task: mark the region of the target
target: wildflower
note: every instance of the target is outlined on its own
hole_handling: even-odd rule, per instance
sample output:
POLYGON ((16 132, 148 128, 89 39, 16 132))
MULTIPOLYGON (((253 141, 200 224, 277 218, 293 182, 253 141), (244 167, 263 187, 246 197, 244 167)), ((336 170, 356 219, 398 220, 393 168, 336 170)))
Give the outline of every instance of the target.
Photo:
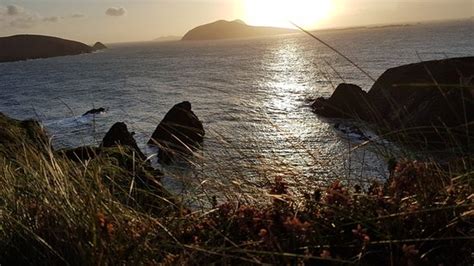
POLYGON ((104 214, 100 212, 100 213, 97 214, 97 219, 98 223, 101 228, 105 227, 106 221, 105 215, 104 214))
POLYGON ((350 199, 348 191, 344 188, 340 182, 341 181, 336 181, 329 186, 326 191, 325 200, 327 204, 347 205, 350 203, 350 199))
POLYGON ((419 252, 419 250, 417 250, 415 245, 408 245, 404 244, 402 247, 402 250, 405 256, 408 257, 416 256, 419 252))
POLYGON ((359 240, 363 241, 364 244, 368 244, 370 242, 370 238, 368 234, 367 233, 367 229, 362 228, 362 227, 359 223, 356 228, 357 229, 353 229, 352 232, 359 240))
POLYGON ((307 231, 310 226, 311 225, 307 222, 301 222, 301 220, 299 218, 295 217, 292 218, 288 217, 284 223, 284 224, 288 230, 294 231, 301 232, 307 231))
POLYGON ((114 231, 114 226, 107 218, 102 212, 98 212, 100 213, 97 213, 97 223, 103 234, 104 233, 107 237, 111 237, 113 235, 114 231))
POLYGON ((320 257, 323 259, 332 259, 331 252, 329 250, 325 249, 321 252, 320 257))

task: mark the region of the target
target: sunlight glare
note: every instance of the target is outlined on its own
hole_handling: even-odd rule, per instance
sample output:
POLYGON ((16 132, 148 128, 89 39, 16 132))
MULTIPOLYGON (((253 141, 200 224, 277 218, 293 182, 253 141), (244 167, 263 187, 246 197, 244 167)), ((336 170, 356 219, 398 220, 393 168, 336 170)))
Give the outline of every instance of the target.
POLYGON ((249 25, 263 26, 286 27, 293 27, 289 21, 291 21, 303 27, 311 28, 316 27, 318 23, 330 16, 333 8, 332 0, 244 0, 244 19, 249 25))

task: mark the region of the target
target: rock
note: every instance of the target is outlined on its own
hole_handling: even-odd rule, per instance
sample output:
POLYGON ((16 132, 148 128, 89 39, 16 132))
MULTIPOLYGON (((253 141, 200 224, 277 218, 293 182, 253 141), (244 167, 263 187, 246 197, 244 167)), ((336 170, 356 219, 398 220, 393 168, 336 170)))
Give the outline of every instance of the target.
POLYGON ((113 182, 110 182, 110 189, 117 198, 125 204, 137 207, 146 212, 151 212, 155 214, 162 215, 167 212, 175 211, 179 209, 178 204, 179 201, 162 185, 161 178, 163 175, 160 170, 152 168, 149 161, 144 161, 138 157, 132 157, 135 150, 128 146, 119 146, 121 147, 101 148, 101 152, 100 157, 96 158, 94 162, 98 163, 104 168, 105 174, 113 179, 113 182), (133 190, 130 189, 133 183, 133 190))
MULTIPOLYGON (((467 100, 473 98, 474 68, 474 57, 467 57, 465 58, 456 58, 441 60, 429 61, 406 65, 387 70, 375 83, 368 94, 369 101, 382 116, 391 122, 399 121, 401 123, 408 122, 414 117, 426 116, 427 111, 432 114, 427 117, 430 121, 437 120, 439 115, 444 116, 444 122, 451 124, 458 124, 464 122, 464 117, 457 116, 462 113, 460 108, 451 101, 461 97, 461 92, 467 100), (441 103, 440 98, 445 98, 444 105, 436 107, 429 104, 429 102, 438 101, 441 103), (453 96, 450 100, 445 96, 453 96), (413 113, 416 109, 417 113, 413 113), (455 120, 448 119, 448 117, 455 120)), ((458 103, 464 102, 469 105, 469 102, 463 101, 458 101, 458 103)))
POLYGON ((165 212, 178 210, 177 201, 172 194, 163 187, 160 181, 163 175, 161 171, 152 167, 150 163, 139 149, 131 133, 129 132, 125 123, 116 123, 111 128, 104 138, 100 147, 92 147, 88 146, 65 150, 58 151, 57 154, 69 160, 82 163, 88 160, 87 165, 92 169, 100 169, 100 176, 104 178, 104 184, 107 184, 110 191, 116 198, 124 204, 139 208, 145 211, 160 214, 165 212))
POLYGON ((57 153, 67 158, 72 161, 77 162, 82 162, 96 158, 100 155, 101 149, 96 147, 88 146, 84 146, 82 147, 59 150, 57 153))
POLYGON ((352 93, 342 93, 337 90, 330 99, 319 99, 314 103, 315 112, 321 115, 331 117, 339 117, 354 110, 355 116, 369 122, 375 123, 385 132, 398 132, 390 135, 394 138, 410 144, 428 146, 473 148, 474 140, 474 90, 474 57, 464 57, 422 62, 398 67, 387 70, 375 83, 368 93, 364 96, 354 88, 352 93), (366 104, 361 106, 361 98, 366 104))
POLYGON ((83 114, 82 116, 86 116, 92 114, 98 114, 102 113, 106 111, 105 108, 98 108, 96 109, 92 109, 83 114))
POLYGON ((331 97, 329 99, 319 98, 314 102, 312 106, 315 113, 319 114, 326 117, 337 118, 366 118, 369 112, 367 106, 366 92, 356 85, 343 83, 338 86, 331 97))
POLYGON ((250 26, 246 24, 240 20, 230 21, 220 20, 215 22, 203 25, 195 28, 186 33, 182 39, 182 40, 186 41, 195 40, 216 40, 221 39, 244 38, 257 37, 292 33, 299 32, 291 29, 268 27, 262 27, 250 26))
POLYGON ((22 149, 26 146, 30 148, 35 148, 39 152, 46 152, 50 148, 49 139, 41 125, 37 121, 31 120, 27 120, 21 121, 14 119, 8 117, 2 113, 0 113, 0 155, 8 156, 22 149))
POLYGON ((376 82, 369 92, 367 97, 377 113, 377 118, 375 122, 391 130, 401 130, 407 139, 423 142, 437 146, 465 146, 474 141, 472 132, 474 132, 474 57, 466 57, 422 62, 398 67, 387 70, 376 82))
POLYGON ((93 48, 85 44, 78 42, 54 37, 37 35, 17 35, 13 36, 0 38, 0 62, 8 62, 26 60, 30 59, 45 58, 70 55, 76 55, 84 53, 92 53, 93 48))
POLYGON ((334 126, 335 129, 341 132, 351 139, 355 139, 361 141, 369 141, 371 138, 364 133, 360 128, 354 125, 343 125, 340 123, 336 123, 334 126))
POLYGON ((142 160, 146 159, 146 156, 142 153, 137 144, 132 134, 128 130, 128 128, 126 124, 122 122, 117 122, 119 123, 115 123, 107 133, 103 139, 101 146, 106 148, 108 147, 127 146, 133 149, 142 160))
POLYGON ((202 123, 194 113, 190 102, 185 101, 174 106, 166 115, 157 127, 148 143, 148 144, 153 145, 160 146, 159 158, 161 162, 169 163, 176 153, 185 154, 190 154, 195 149, 199 147, 203 140, 205 133, 202 123))
POLYGON ((100 42, 96 42, 92 47, 93 50, 96 51, 106 49, 108 49, 108 47, 104 45, 104 44, 100 42))

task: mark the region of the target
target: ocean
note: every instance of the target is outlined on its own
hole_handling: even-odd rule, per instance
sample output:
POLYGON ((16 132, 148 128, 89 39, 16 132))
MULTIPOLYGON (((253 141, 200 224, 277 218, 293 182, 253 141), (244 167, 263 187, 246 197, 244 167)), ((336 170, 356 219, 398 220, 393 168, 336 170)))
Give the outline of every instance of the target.
MULTIPOLYGON (((51 137, 56 148, 63 148, 97 144, 114 123, 124 121, 135 135, 140 147, 150 156, 157 152, 146 144, 153 131, 169 109, 175 104, 186 100, 191 102, 195 113, 203 122, 206 132, 203 148, 190 164, 179 164, 162 168, 168 174, 164 181, 169 186, 181 189, 183 181, 173 178, 177 172, 202 186, 209 181, 227 184, 236 190, 248 185, 264 187, 276 177, 281 177, 298 189, 309 190, 313 185, 337 178, 358 182, 387 177, 385 157, 390 154, 385 145, 370 144, 357 147, 363 142, 343 134, 333 126, 340 121, 321 118, 310 111, 311 100, 321 96, 330 96, 337 84, 344 82, 355 83, 368 91, 374 82, 329 49, 304 34, 295 34, 253 39, 193 42, 154 42, 111 44, 107 50, 89 54, 0 64, 0 111, 17 119, 33 118, 41 121, 51 137), (108 112, 92 117, 81 117, 88 109, 106 107, 108 112)), ((388 68, 424 60, 474 55, 474 21, 462 21, 416 24, 408 26, 378 27, 316 32, 316 35, 343 53, 376 78, 388 68)))

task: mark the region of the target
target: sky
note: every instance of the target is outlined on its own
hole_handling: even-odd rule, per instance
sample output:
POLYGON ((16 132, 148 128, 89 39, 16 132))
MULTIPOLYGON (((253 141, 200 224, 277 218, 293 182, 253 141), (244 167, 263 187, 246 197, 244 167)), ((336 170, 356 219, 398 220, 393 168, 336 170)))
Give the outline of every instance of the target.
POLYGON ((99 41, 106 43, 140 41, 152 40, 159 37, 172 35, 181 36, 194 27, 200 25, 222 19, 228 20, 241 19, 250 25, 265 26, 291 27, 290 20, 308 29, 321 29, 383 24, 416 22, 474 17, 474 0, 127 0, 0 0, 0 36, 7 36, 17 34, 39 34, 56 36, 85 42, 90 44, 99 41))

